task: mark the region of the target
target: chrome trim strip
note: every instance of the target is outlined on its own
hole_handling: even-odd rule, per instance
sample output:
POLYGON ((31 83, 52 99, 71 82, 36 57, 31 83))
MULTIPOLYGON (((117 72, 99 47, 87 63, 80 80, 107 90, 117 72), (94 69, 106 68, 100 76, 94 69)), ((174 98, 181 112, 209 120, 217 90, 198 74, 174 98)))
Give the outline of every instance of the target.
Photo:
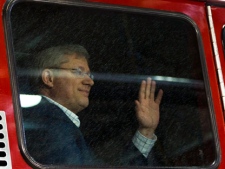
POLYGON ((225 110, 225 90, 223 74, 221 67, 221 64, 219 56, 217 43, 216 38, 214 27, 212 15, 211 8, 211 6, 207 6, 208 17, 210 30, 212 41, 213 48, 214 54, 216 65, 217 73, 219 81, 220 88, 222 100, 223 106, 223 110, 225 110))

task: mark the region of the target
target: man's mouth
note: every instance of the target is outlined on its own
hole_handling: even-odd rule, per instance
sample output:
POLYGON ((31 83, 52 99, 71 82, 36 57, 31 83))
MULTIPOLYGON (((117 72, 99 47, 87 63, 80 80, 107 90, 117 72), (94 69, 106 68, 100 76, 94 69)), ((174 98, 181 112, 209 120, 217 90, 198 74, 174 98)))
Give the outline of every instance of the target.
POLYGON ((90 90, 84 90, 80 89, 79 91, 85 96, 88 97, 90 92, 88 91, 90 90))

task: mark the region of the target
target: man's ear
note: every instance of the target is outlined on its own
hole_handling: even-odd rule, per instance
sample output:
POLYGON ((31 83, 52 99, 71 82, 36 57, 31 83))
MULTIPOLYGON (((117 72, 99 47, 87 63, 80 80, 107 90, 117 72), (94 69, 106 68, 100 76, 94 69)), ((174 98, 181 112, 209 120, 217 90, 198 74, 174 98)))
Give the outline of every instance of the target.
POLYGON ((44 69, 42 72, 42 79, 43 83, 49 87, 53 87, 53 83, 54 77, 53 72, 49 69, 44 69))

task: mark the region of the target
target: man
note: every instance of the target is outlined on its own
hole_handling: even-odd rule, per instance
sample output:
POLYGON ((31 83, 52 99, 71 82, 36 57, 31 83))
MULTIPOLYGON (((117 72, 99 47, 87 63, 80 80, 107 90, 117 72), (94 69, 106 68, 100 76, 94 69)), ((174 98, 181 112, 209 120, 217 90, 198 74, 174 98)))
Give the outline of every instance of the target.
MULTIPOLYGON (((42 164, 55 165, 105 165, 100 160, 96 159, 85 142, 82 134, 79 129, 80 123, 77 113, 86 108, 89 104, 89 95, 91 88, 94 84, 93 77, 90 72, 88 64, 89 55, 85 48, 79 45, 68 45, 49 48, 39 53, 35 59, 33 68, 38 71, 33 82, 36 92, 42 95, 42 99, 41 103, 34 107, 23 110, 23 114, 26 143, 28 152, 34 160, 42 164)), ((130 145, 126 147, 120 161, 120 165, 147 165, 147 157, 157 138, 154 134, 154 132, 159 122, 159 107, 163 93, 161 89, 155 98, 155 93, 156 83, 149 78, 145 81, 142 81, 139 93, 139 99, 135 101, 136 107, 136 115, 139 123, 139 127, 130 145)))

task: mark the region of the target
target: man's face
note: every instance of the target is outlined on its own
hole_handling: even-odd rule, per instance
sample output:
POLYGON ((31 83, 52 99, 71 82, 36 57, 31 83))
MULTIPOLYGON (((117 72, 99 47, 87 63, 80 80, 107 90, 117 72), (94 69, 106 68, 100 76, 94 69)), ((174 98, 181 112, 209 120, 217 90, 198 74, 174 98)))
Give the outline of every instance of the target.
POLYGON ((54 77, 52 91, 52 99, 56 101, 75 113, 77 113, 87 107, 89 103, 89 95, 91 88, 94 84, 94 81, 87 75, 81 77, 72 71, 67 69, 79 69, 83 72, 87 73, 91 73, 86 59, 84 58, 77 58, 75 53, 74 55, 66 56, 68 60, 68 62, 61 64, 60 68, 62 68, 63 69, 58 69, 54 71, 54 77))

